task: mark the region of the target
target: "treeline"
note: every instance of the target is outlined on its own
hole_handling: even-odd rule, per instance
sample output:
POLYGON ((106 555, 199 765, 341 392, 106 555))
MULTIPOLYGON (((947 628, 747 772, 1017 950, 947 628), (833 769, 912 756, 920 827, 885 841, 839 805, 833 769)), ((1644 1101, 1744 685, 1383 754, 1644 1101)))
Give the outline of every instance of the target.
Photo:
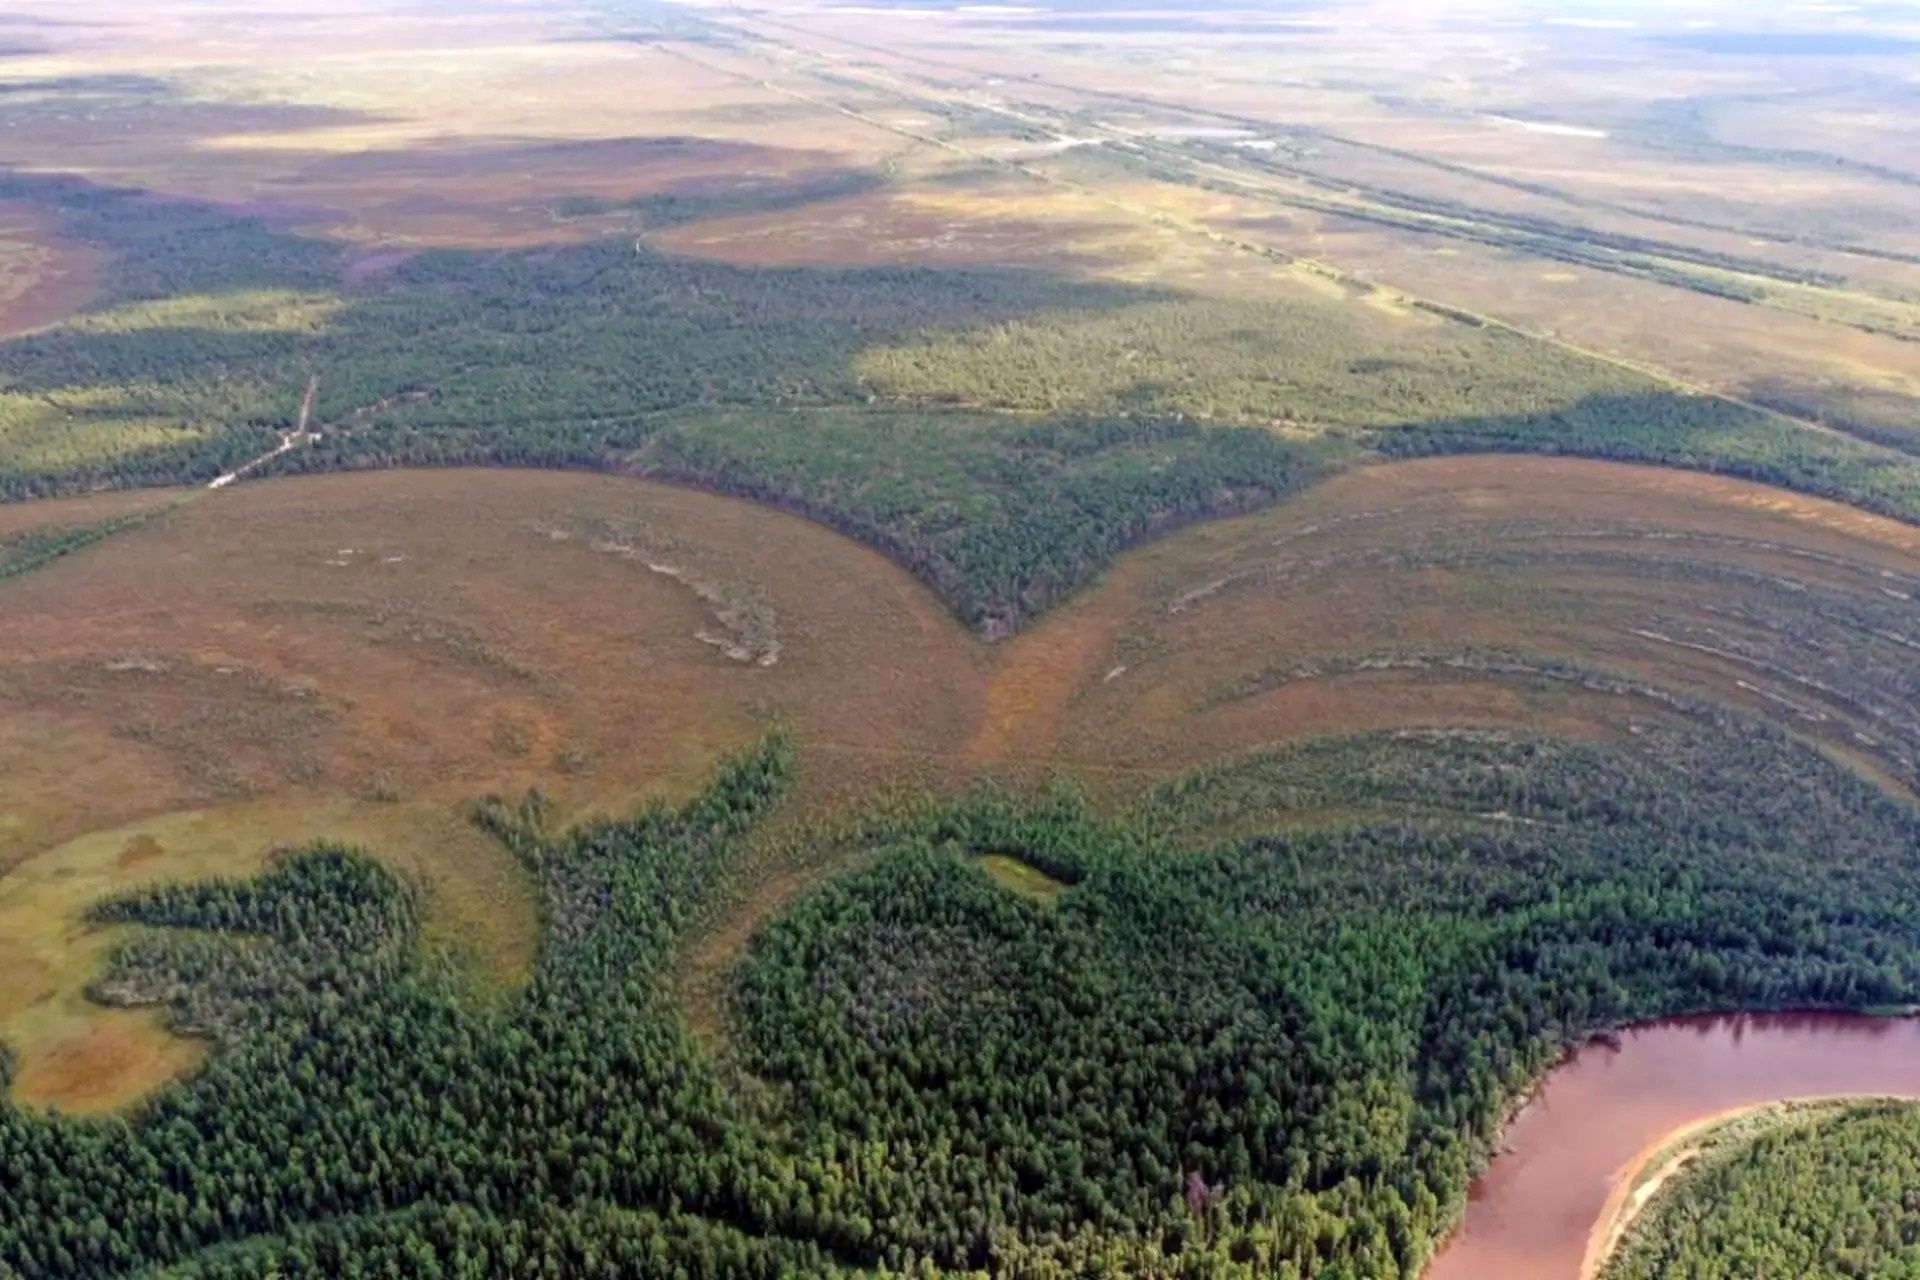
POLYGON ((1710 1138, 1703 1152, 1665 1186, 1636 1222, 1603 1273, 1605 1280, 1643 1280, 1680 1275, 1692 1280, 1749 1280, 1806 1276, 1812 1280, 1912 1280, 1920 1275, 1920 1107, 1904 1101, 1795 1107, 1710 1138))
POLYGON ((297 421, 308 378, 319 378, 312 426, 321 436, 257 471, 464 463, 632 469, 781 503, 881 546, 928 580, 976 626, 1004 630, 1061 596, 1129 543, 1180 522, 1274 500, 1312 470, 1298 443, 1263 433, 1321 437, 1314 460, 1355 459, 1370 444, 1391 455, 1471 449, 1574 453, 1711 469, 1830 496, 1909 519, 1920 518, 1920 463, 1709 398, 1668 394, 1644 380, 1513 335, 1460 323, 1395 331, 1389 346, 1350 303, 1202 299, 1020 270, 748 269, 651 253, 624 238, 539 252, 428 251, 349 286, 339 248, 211 209, 62 181, 13 176, 0 181, 0 193, 55 209, 73 232, 116 253, 112 290, 91 316, 0 345, 0 499, 132 485, 205 482, 266 454, 297 421))
POLYGON ((1802 427, 1787 420, 1717 398, 1669 392, 1594 396, 1560 408, 1508 416, 1408 422, 1373 434, 1369 443, 1390 458, 1466 452, 1527 452, 1643 462, 1717 473, 1825 497, 1911 522, 1920 521, 1920 462, 1895 450, 1802 427))
POLYGON ((1330 451, 1291 444, 1263 431, 1206 428, 1191 421, 1155 418, 1017 418, 989 414, 905 412, 853 408, 703 411, 582 424, 566 437, 515 425, 446 434, 404 427, 332 436, 275 461, 276 472, 320 472, 397 465, 597 466, 751 499, 810 517, 888 554, 931 586, 964 621, 991 636, 1007 634, 1098 574, 1119 551, 1192 521, 1254 510, 1297 490, 1328 471, 1330 451))
POLYGON ((660 192, 623 200, 586 196, 567 196, 553 202, 554 216, 569 219, 631 214, 642 229, 655 230, 694 221, 751 214, 777 212, 831 200, 844 199, 875 190, 883 184, 882 175, 870 170, 846 167, 700 192, 660 192))
POLYGON ((664 425, 633 460, 636 471, 766 501, 813 517, 886 551, 936 588, 966 622, 991 636, 1007 634, 1095 576, 1121 550, 1190 521, 1254 510, 1302 487, 1325 470, 1315 454, 1259 431, 1205 428, 1188 421, 1157 419, 1060 419, 1030 423, 952 416, 824 412, 687 419, 664 425))
POLYGON ((163 507, 93 522, 27 529, 16 533, 0 535, 0 580, 21 575, 114 535, 142 525, 162 513, 163 507))
POLYGON ((1743 391, 1750 402, 1778 412, 1811 420, 1831 429, 1913 455, 1920 455, 1920 418, 1916 418, 1911 400, 1897 392, 1865 387, 1840 388, 1826 387, 1784 380, 1758 382, 1743 391))
POLYGON ((315 322, 315 247, 247 223, 241 239, 258 254, 248 275, 210 256, 205 211, 60 186, 40 197, 67 204, 87 234, 149 253, 144 269, 112 299, 111 324, 92 319, 9 343, 0 414, 0 493, 23 497, 105 485, 208 480, 268 451, 294 423, 309 375, 320 378, 313 424, 322 438, 281 457, 266 472, 402 465, 501 464, 626 469, 778 502, 879 545, 929 581, 974 625, 1008 630, 1097 572, 1115 552, 1162 528, 1273 501, 1310 474, 1300 450, 1259 431, 1211 431, 1171 417, 1035 420, 997 415, 891 414, 818 406, 860 405, 872 395, 852 366, 857 352, 903 333, 987 323, 1054 305, 1081 312, 1123 305, 1150 294, 1015 271, 755 271, 643 253, 623 239, 545 254, 427 253, 401 264, 315 322), (138 443, 163 422, 180 426, 179 438, 163 445, 138 443), (157 229, 178 217, 178 235, 157 229))
POLYGON ((418 905, 413 888, 364 855, 345 848, 323 845, 285 856, 271 872, 253 881, 212 881, 164 886, 98 904, 88 915, 92 923, 154 925, 115 951, 107 973, 89 987, 89 998, 108 1005, 167 1005, 177 1031, 234 1043, 254 1028, 267 1002, 297 993, 353 998, 390 979, 407 957, 418 930, 418 905))
POLYGON ((779 1153, 661 1003, 659 969, 731 842, 778 796, 790 767, 788 746, 777 738, 726 765, 706 792, 688 805, 565 833, 549 832, 541 803, 490 804, 480 816, 525 858, 545 892, 547 938, 533 981, 506 1012, 473 1008, 459 981, 406 946, 416 915, 412 891, 365 856, 329 848, 290 855, 259 881, 165 887, 101 906, 98 920, 145 925, 112 959, 108 980, 117 998, 164 1005, 186 1029, 218 1035, 221 1049, 201 1075, 156 1097, 133 1121, 82 1121, 0 1109, 0 1273, 50 1279, 185 1270, 184 1275, 334 1274, 560 1274, 577 1247, 624 1274, 820 1274, 819 1259, 860 1239, 850 1195, 816 1198, 831 1172, 817 1160, 779 1153))

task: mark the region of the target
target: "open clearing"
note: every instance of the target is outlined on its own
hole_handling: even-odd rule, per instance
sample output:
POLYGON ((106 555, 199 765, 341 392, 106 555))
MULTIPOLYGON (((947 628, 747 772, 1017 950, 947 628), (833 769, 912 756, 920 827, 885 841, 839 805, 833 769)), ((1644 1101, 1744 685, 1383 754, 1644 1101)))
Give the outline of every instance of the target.
MULTIPOLYGON (((534 925, 514 868, 457 815, 478 794, 542 786, 573 816, 685 791, 727 750, 782 722, 805 744, 803 789, 781 829, 884 786, 1068 773, 1113 799, 1220 756, 1321 733, 1488 724, 1611 737, 1703 704, 1736 706, 1802 734, 1895 787, 1915 781, 1913 636, 1898 629, 1920 590, 1920 530, 1733 480, 1587 461, 1461 457, 1351 472, 1265 514, 1194 528, 1125 558, 1099 583, 1003 647, 972 637, 906 572, 833 532, 744 502, 613 477, 509 471, 390 472, 242 484, 0 586, 0 863, 11 869, 1 932, 8 971, 36 974, 0 1012, 0 1031, 22 1051, 21 1096, 79 1107, 119 1104, 191 1061, 147 1018, 93 1009, 80 996, 108 940, 79 923, 84 907, 110 889, 159 877, 247 871, 273 846, 327 836, 365 842, 429 884, 437 939, 465 940, 491 984, 512 983, 528 959, 534 925), (108 1033, 123 1049, 78 1051, 108 1033)), ((774 861, 688 960, 707 977, 725 972, 758 923, 827 871, 774 861)), ((166 496, 147 493, 0 509, 11 523, 95 520, 166 496)))
POLYGON ((1025 862, 1007 855, 989 854, 981 857, 980 862, 983 870, 997 882, 1013 892, 1043 905, 1049 905, 1070 887, 1025 862))
MULTIPOLYGON (((1920 531, 1838 507, 1731 480, 1578 460, 1455 458, 1382 466, 1342 476, 1271 512, 1189 530, 1123 559, 1103 582, 999 648, 968 635, 918 582, 883 558, 815 525, 738 501, 613 477, 506 471, 393 472, 253 483, 225 490, 0 587, 0 865, 11 867, 4 919, 8 969, 40 975, 0 1016, 0 1031, 22 1051, 21 1096, 78 1107, 121 1103, 189 1062, 149 1018, 94 1009, 80 998, 107 941, 78 923, 85 906, 110 889, 158 877, 248 870, 274 845, 330 836, 364 841, 429 884, 438 939, 466 939, 496 985, 523 970, 534 929, 514 868, 457 816, 476 795, 540 785, 570 814, 613 810, 693 786, 721 752, 785 722, 804 743, 804 786, 785 826, 891 784, 949 784, 984 772, 1030 779, 1065 770, 1114 799, 1221 755, 1324 732, 1504 724, 1603 737, 1678 713, 1672 694, 1739 706, 1805 735, 1896 786, 1913 778, 1911 638, 1876 632, 1876 608, 1908 611, 1920 576, 1920 531), (131 1046, 109 1055, 75 1050, 105 1029, 131 1046)), ((774 862, 688 961, 699 972, 722 974, 761 920, 826 872, 774 862)), ((0 509, 10 526, 95 520, 171 496, 144 493, 0 509)))
MULTIPOLYGON (((522 973, 535 935, 529 900, 507 856, 466 825, 460 809, 479 794, 541 785, 569 815, 615 811, 694 786, 719 754, 787 721, 811 743, 804 805, 941 756, 970 733, 977 646, 917 582, 872 553, 816 526, 740 502, 609 477, 489 471, 380 474, 238 485, 0 587, 0 866, 9 868, 0 931, 8 971, 35 973, 0 1005, 0 1033, 21 1052, 20 1096, 81 1108, 122 1102, 183 1065, 150 1018, 93 1009, 80 999, 106 942, 78 922, 84 908, 107 890, 160 877, 247 872, 271 846, 326 837, 362 841, 427 882, 436 938, 464 941, 495 983, 522 973), (74 1048, 108 1033, 134 1045, 111 1056, 74 1048)), ((76 520, 128 502, 119 497, 3 510, 76 520)))
POLYGON ((1047 696, 997 730, 995 754, 1078 767, 1174 770, 1283 738, 1374 729, 1516 724, 1579 734, 1627 733, 1637 719, 1683 713, 1661 695, 1673 692, 1740 707, 1847 754, 1914 779, 1912 610, 1920 561, 1920 530, 1739 482, 1606 463, 1466 457, 1366 469, 1341 476, 1266 514, 1195 528, 1131 556, 1108 582, 1009 646, 994 687, 1034 682, 1047 696))

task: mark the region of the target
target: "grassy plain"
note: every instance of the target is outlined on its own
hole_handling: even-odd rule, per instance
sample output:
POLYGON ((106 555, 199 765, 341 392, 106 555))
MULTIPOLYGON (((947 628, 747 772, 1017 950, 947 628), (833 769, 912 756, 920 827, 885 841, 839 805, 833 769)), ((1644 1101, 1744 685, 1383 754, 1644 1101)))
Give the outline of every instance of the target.
MULTIPOLYGON (((1154 224, 1251 244, 1395 292, 1431 298, 1636 368, 1886 438, 1910 421, 1919 372, 1911 345, 1920 213, 1910 169, 1888 160, 1915 122, 1885 59, 1691 58, 1633 28, 1562 24, 1506 6, 1356 5, 1316 9, 1303 27, 1257 24, 1158 14, 1153 34, 1127 34, 1130 18, 1076 35, 1029 14, 845 15, 798 3, 722 20, 816 66, 852 63, 850 74, 973 124, 948 134, 950 144, 1154 224), (1650 55, 1662 80, 1659 101, 1643 94, 1650 55), (1813 120, 1833 121, 1824 146, 1808 146, 1813 120)), ((1699 3, 1700 22, 1729 22, 1722 6, 1699 3)))
POLYGON ((1059 714, 1012 714, 995 735, 996 751, 1078 765, 1149 769, 1200 762, 1269 741, 1330 731, 1526 722, 1581 734, 1625 732, 1637 717, 1674 714, 1658 697, 1546 670, 1558 662, 1745 708, 1913 780, 1917 745, 1904 711, 1913 665, 1897 619, 1912 607, 1920 537, 1910 526, 1740 482, 1604 463, 1469 457, 1365 469, 1338 477, 1269 513, 1195 528, 1134 554, 1107 584, 1008 647, 1000 679, 1046 689, 1059 714))

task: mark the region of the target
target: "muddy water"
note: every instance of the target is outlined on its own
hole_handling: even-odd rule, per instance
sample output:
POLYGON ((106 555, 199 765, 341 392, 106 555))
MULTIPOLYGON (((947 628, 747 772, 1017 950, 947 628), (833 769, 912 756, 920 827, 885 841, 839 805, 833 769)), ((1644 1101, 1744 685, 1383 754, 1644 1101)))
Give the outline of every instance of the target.
POLYGON ((1848 1094, 1920 1095, 1920 1019, 1874 1019, 1836 1014, 1784 1014, 1686 1018, 1648 1024, 1622 1032, 1616 1047, 1595 1042, 1555 1070, 1506 1131, 1501 1153, 1473 1188, 1462 1228, 1427 1272, 1426 1280, 1579 1280, 1589 1245, 1617 1181, 1630 1175, 1674 1131, 1718 1113, 1777 1100, 1848 1094))

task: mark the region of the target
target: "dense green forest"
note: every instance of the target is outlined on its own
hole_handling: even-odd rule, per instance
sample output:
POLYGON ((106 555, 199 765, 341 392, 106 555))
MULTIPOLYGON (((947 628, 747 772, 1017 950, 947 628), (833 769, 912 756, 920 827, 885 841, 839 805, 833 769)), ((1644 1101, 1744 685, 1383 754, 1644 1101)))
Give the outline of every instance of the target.
POLYGON ((1690 1165, 1662 1190, 1636 1223, 1604 1272, 1605 1280, 1751 1280, 1768 1277, 1804 1277, 1808 1280, 1912 1280, 1920 1275, 1920 1106, 1895 1101, 1798 1107, 1733 1124, 1714 1136, 1690 1165))
POLYGON ((1710 398, 1673 394, 1642 378, 1495 330, 1443 317, 1378 333, 1351 303, 1304 297, 1285 303, 1199 297, 1033 271, 974 269, 747 269, 657 253, 626 237, 530 252, 427 251, 361 271, 342 247, 220 210, 61 178, 0 177, 0 195, 53 211, 69 234, 113 252, 109 291, 76 319, 0 344, 0 500, 141 484, 205 483, 265 455, 299 424, 308 379, 318 379, 309 438, 251 474, 354 467, 486 463, 610 468, 690 482, 779 503, 833 524, 894 554, 982 630, 1007 631, 1090 577, 1120 548, 1175 524, 1273 501, 1330 466, 1371 456, 1462 450, 1563 452, 1671 463, 1760 479, 1920 519, 1920 460, 1710 398))
POLYGON ((169 886, 101 905, 99 921, 133 927, 94 991, 100 1000, 159 1005, 219 1046, 209 1066, 120 1121, 0 1111, 0 1270, 24 1276, 819 1275, 836 1269, 1007 1276, 1414 1277, 1459 1210, 1470 1173, 1490 1152, 1505 1109, 1574 1037, 1621 1021, 1685 1009, 1904 1003, 1920 996, 1920 817, 1791 741, 1740 723, 1729 731, 1658 727, 1614 746, 1496 733, 1414 733, 1316 741, 1210 769, 1158 789, 1127 815, 1101 818, 1072 790, 975 796, 877 810, 860 825, 867 867, 814 892, 764 930, 737 976, 732 1047, 710 1053, 684 1028, 670 994, 673 961, 794 765, 784 738, 727 763, 705 794, 679 808, 558 832, 540 798, 483 804, 476 819, 516 851, 543 894, 546 939, 532 982, 504 1006, 477 1007, 448 961, 420 951, 416 892, 364 854, 325 846, 289 854, 259 880, 169 886), (1014 893, 981 867, 986 854, 1016 859, 1068 886, 1048 899, 1014 893), (1289 815, 1305 806, 1326 824, 1300 829, 1289 815))
POLYGON ((1328 451, 1287 443, 1262 430, 1208 429, 1179 416, 1057 416, 876 412, 853 366, 857 353, 885 339, 930 328, 984 324, 1051 305, 1093 310, 1127 305, 1151 294, 1012 271, 753 271, 654 255, 623 239, 537 254, 425 253, 342 295, 338 249, 192 206, 140 203, 127 193, 17 179, 0 192, 57 203, 78 233, 139 261, 86 317, 0 346, 0 496, 26 497, 112 485, 207 481, 267 452, 296 424, 308 377, 318 377, 311 444, 280 457, 269 471, 487 463, 608 468, 679 480, 775 502, 824 520, 890 552, 940 591, 969 622, 991 632, 1009 629, 1097 572, 1117 550, 1174 524, 1271 502, 1317 474, 1328 451))

